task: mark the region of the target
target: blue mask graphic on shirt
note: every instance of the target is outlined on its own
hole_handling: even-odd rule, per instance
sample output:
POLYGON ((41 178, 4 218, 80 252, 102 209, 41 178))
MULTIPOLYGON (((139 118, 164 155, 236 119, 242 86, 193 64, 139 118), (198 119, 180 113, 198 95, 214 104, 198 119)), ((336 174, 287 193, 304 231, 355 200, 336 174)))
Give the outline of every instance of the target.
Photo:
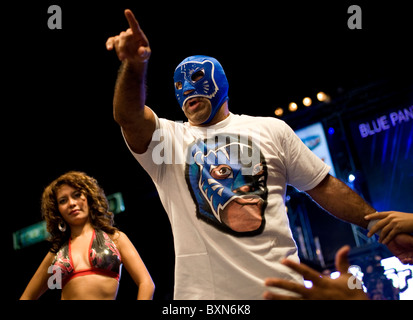
POLYGON ((198 216, 228 231, 239 234, 260 231, 264 221, 263 215, 267 197, 267 190, 266 186, 267 172, 265 161, 261 153, 250 141, 246 142, 240 141, 239 137, 225 135, 224 139, 217 138, 203 141, 199 139, 189 148, 188 152, 192 161, 187 161, 187 182, 197 206, 198 216), (258 159, 251 161, 253 152, 258 152, 258 159), (230 220, 235 214, 237 221, 234 225, 230 220))
POLYGON ((211 57, 199 55, 200 56, 192 56, 187 58, 180 63, 176 69, 174 74, 175 92, 178 102, 182 108, 188 99, 196 97, 202 97, 207 98, 210 100, 212 107, 211 116, 203 123, 205 124, 209 123, 214 117, 221 106, 228 98, 228 89, 229 87, 227 79, 221 64, 215 59, 211 57), (184 93, 191 90, 194 90, 192 92, 186 95, 184 93))

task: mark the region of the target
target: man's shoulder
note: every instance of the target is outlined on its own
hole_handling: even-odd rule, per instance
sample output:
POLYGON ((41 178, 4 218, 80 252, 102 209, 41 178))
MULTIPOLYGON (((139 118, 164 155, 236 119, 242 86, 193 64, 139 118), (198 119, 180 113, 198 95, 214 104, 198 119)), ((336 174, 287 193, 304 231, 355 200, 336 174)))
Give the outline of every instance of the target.
POLYGON ((240 122, 246 125, 251 126, 256 126, 265 127, 276 128, 283 127, 287 124, 285 122, 279 119, 273 117, 265 116, 254 116, 242 114, 241 115, 233 114, 234 121, 240 122))

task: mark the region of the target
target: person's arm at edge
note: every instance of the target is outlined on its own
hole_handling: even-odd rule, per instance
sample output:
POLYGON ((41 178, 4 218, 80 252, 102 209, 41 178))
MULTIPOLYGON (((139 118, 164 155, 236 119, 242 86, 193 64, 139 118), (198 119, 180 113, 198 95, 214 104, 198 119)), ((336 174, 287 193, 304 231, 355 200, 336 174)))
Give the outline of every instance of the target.
POLYGON ((122 262, 130 275, 138 287, 138 293, 137 300, 152 300, 155 288, 154 283, 145 265, 136 249, 132 243, 127 236, 123 232, 119 232, 119 237, 115 238, 119 250, 121 254, 122 262))
POLYGON ((48 252, 48 253, 33 276, 19 300, 36 300, 40 298, 42 294, 47 291, 48 287, 48 279, 52 275, 48 274, 48 270, 54 258, 54 254, 52 252, 48 252))

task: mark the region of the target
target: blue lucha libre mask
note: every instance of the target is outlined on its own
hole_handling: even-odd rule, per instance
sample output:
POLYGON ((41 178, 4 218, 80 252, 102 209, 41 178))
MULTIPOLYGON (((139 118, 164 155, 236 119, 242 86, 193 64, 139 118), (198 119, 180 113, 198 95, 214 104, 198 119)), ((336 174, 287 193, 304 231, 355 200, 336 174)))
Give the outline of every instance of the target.
POLYGON ((209 141, 198 140, 189 148, 188 152, 192 161, 188 161, 186 172, 187 182, 196 205, 199 217, 227 231, 240 234, 260 231, 264 221, 263 215, 267 198, 267 189, 266 185, 267 171, 265 161, 261 153, 250 141, 245 143, 233 136, 227 136, 230 141, 218 137, 209 141), (250 161, 252 152, 258 152, 258 159, 250 161))
POLYGON ((196 97, 202 97, 210 99, 212 110, 210 117, 203 124, 209 123, 214 117, 219 109, 226 100, 228 100, 228 89, 229 87, 227 79, 221 64, 215 59, 207 56, 198 55, 189 57, 181 62, 176 69, 174 75, 175 91, 178 102, 182 108, 187 100, 196 97), (186 95, 184 93, 191 90, 194 90, 192 92, 186 95))

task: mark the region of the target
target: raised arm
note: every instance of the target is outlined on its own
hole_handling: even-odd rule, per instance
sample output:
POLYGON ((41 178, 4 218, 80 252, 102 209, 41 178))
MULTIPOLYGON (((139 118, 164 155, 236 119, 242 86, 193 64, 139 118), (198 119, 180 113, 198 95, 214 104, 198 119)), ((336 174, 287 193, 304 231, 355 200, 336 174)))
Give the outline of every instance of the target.
POLYGON ((122 127, 126 140, 133 151, 140 154, 146 151, 156 127, 155 118, 153 112, 145 105, 146 95, 146 77, 147 67, 151 52, 148 40, 139 25, 139 24, 131 10, 127 9, 125 15, 130 27, 125 31, 116 36, 109 38, 106 43, 107 50, 115 50, 119 59, 122 63, 119 72, 115 88, 113 107, 114 120, 122 127))

